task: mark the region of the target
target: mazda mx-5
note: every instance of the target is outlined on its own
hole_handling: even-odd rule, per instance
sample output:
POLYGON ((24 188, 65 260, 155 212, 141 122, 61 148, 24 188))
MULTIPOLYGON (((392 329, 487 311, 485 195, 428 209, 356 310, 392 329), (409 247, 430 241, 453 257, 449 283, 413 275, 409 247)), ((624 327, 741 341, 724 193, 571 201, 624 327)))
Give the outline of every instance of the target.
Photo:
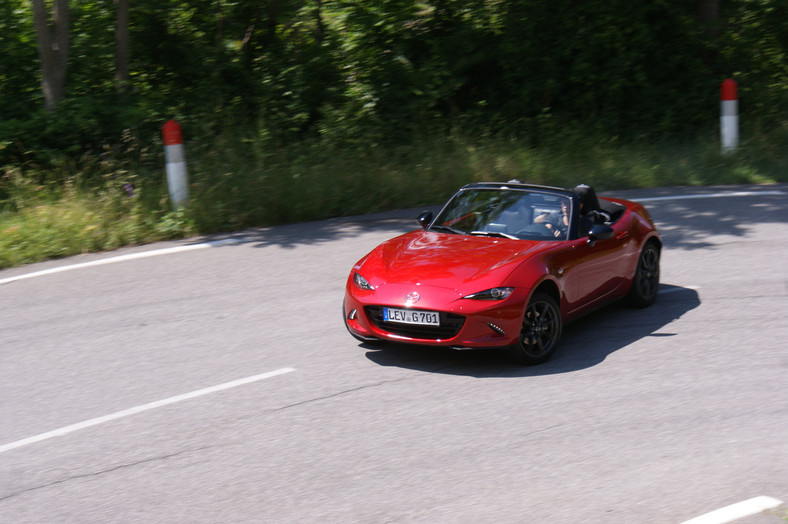
POLYGON ((528 185, 513 181, 505 183, 475 183, 464 186, 434 215, 427 211, 417 217, 421 228, 382 243, 354 265, 347 280, 343 308, 344 321, 351 335, 362 341, 381 340, 428 346, 446 346, 460 349, 483 348, 505 348, 522 364, 536 364, 547 360, 557 347, 565 323, 620 298, 636 308, 653 304, 659 287, 660 236, 647 210, 638 203, 622 199, 597 197, 592 187, 582 185, 569 189, 528 185))

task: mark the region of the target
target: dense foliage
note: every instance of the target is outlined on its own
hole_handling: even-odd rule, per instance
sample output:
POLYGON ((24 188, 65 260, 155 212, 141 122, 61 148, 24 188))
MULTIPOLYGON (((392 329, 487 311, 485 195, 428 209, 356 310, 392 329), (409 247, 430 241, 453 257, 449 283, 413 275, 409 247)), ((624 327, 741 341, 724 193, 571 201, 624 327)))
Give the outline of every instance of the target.
POLYGON ((743 88, 743 111, 765 125, 779 123, 788 108, 788 2, 777 0, 723 0, 716 20, 699 17, 701 7, 719 8, 719 2, 671 0, 649 2, 554 0, 436 0, 430 1, 269 0, 261 3, 242 0, 134 0, 130 2, 129 83, 122 89, 114 82, 116 13, 111 2, 70 0, 71 43, 65 92, 54 113, 44 112, 31 8, 29 0, 1 0, 0 15, 0 165, 27 160, 45 161, 49 151, 77 153, 119 142, 127 129, 148 143, 166 118, 175 116, 189 124, 192 138, 213 135, 230 127, 247 127, 279 143, 319 137, 340 141, 402 141, 427 132, 463 129, 539 139, 552 130, 544 126, 584 125, 618 136, 690 135, 716 124, 717 92, 720 80, 733 75, 743 88))

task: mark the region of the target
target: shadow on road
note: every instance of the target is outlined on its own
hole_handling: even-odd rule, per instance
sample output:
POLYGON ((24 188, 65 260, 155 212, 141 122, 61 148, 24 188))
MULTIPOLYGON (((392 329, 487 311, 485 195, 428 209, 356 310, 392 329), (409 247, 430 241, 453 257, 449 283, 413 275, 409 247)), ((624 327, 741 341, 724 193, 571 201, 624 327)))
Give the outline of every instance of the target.
POLYGON ((648 309, 631 309, 617 302, 564 327, 562 342, 551 360, 541 365, 526 367, 514 363, 504 351, 488 350, 459 351, 443 348, 386 344, 379 345, 360 344, 369 350, 365 356, 381 366, 393 366, 427 372, 477 377, 476 378, 537 376, 571 372, 589 368, 602 362, 611 354, 645 337, 672 337, 676 334, 663 329, 684 314, 700 305, 699 294, 693 289, 662 284, 657 302, 648 309))
POLYGON ((279 246, 285 248, 294 248, 300 245, 311 245, 340 240, 371 232, 390 232, 391 237, 414 230, 419 228, 416 218, 421 211, 428 210, 436 212, 441 208, 436 206, 423 206, 425 207, 392 211, 363 216, 337 218, 319 221, 293 224, 264 228, 251 229, 236 233, 212 235, 195 239, 193 243, 219 242, 222 246, 221 241, 231 240, 230 244, 238 243, 252 244, 256 247, 279 246))
POLYGON ((788 184, 778 184, 769 186, 753 185, 692 188, 687 187, 617 192, 610 195, 625 198, 641 199, 657 224, 666 248, 695 249, 718 248, 721 239, 711 240, 714 236, 743 238, 747 236, 754 225, 764 224, 785 225, 788 221, 788 184), (655 200, 661 198, 678 198, 674 200, 655 200))
MULTIPOLYGON (((788 190, 788 184, 777 184, 770 186, 749 185, 714 187, 674 187, 654 189, 610 192, 609 196, 644 200, 643 203, 656 221, 667 248, 700 249, 716 246, 709 238, 716 235, 745 237, 753 224, 786 224, 788 220, 788 201, 785 194, 788 190), (678 200, 653 200, 668 197, 678 200)), ((194 239, 195 243, 231 239, 241 243, 250 243, 260 247, 275 245, 288 248, 349 238, 368 232, 390 231, 392 236, 417 229, 416 216, 423 210, 439 211, 440 206, 425 206, 420 208, 383 212, 374 214, 263 228, 251 229, 241 232, 194 239)))

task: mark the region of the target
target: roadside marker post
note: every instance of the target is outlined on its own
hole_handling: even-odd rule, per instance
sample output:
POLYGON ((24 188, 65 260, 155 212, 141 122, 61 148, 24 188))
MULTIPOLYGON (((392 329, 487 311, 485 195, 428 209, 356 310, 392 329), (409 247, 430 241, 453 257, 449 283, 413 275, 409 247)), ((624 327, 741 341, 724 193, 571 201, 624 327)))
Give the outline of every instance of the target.
POLYGON ((737 148, 739 140, 738 94, 738 85, 733 79, 729 78, 721 83, 721 115, 720 120, 722 154, 734 152, 737 148))
POLYGON ((167 182, 170 198, 175 208, 182 208, 189 200, 188 180, 181 127, 178 123, 171 119, 164 124, 162 132, 165 153, 167 182))

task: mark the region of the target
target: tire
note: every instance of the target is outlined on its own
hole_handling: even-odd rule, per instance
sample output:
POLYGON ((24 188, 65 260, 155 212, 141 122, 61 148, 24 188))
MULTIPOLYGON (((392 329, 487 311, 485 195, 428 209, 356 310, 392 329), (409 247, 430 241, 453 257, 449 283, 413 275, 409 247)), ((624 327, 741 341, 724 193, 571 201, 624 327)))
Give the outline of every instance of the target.
POLYGON ((644 308, 650 306, 655 300, 657 296, 659 286, 660 270, 660 251, 655 242, 649 242, 644 247, 639 257, 636 269, 629 292, 624 301, 632 307, 644 308))
POLYGON ((558 305, 551 295, 536 291, 529 302, 524 315, 522 329, 517 343, 510 348, 510 354, 518 362, 525 365, 535 365, 548 360, 555 350, 561 337, 563 320, 558 305))

